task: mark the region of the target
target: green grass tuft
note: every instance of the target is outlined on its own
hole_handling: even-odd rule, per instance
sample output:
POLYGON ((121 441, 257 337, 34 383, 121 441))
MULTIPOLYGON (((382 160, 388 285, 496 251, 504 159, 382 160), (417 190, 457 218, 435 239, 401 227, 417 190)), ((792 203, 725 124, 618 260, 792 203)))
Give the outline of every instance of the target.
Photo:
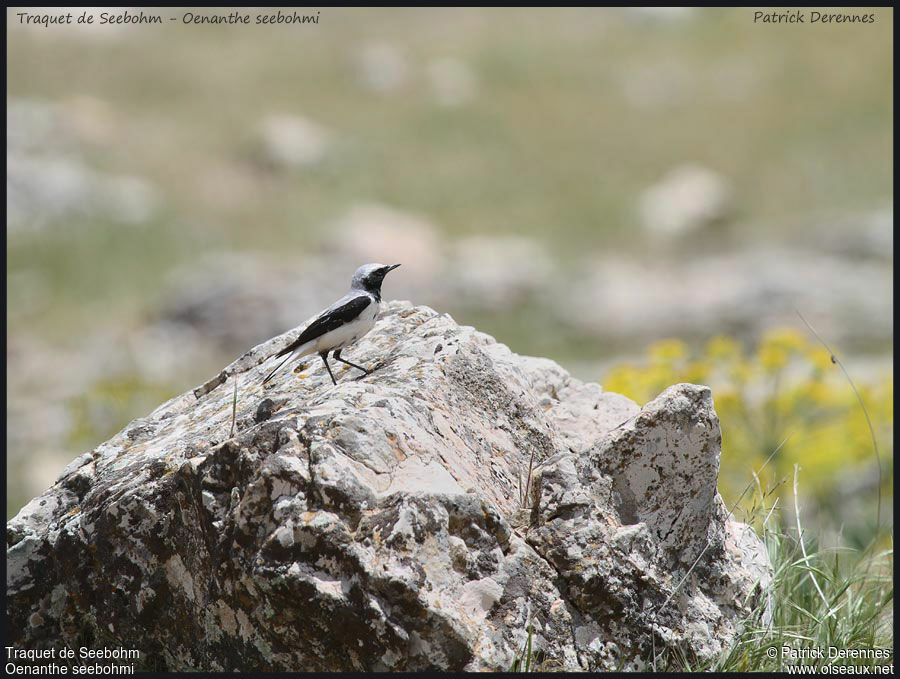
MULTIPOLYGON (((797 666, 815 668, 820 674, 824 667, 854 667, 856 672, 889 673, 893 658, 893 559, 892 534, 884 532, 863 549, 840 546, 825 549, 809 538, 803 546, 794 530, 780 524, 788 520, 769 510, 759 529, 775 573, 754 611, 742 622, 742 629, 735 641, 722 655, 708 662, 687 657, 677 649, 664 650, 647 663, 660 671, 785 672, 797 666), (839 652, 855 654, 861 657, 841 657, 839 652)), ((757 508, 757 516, 763 515, 761 503, 757 508)))

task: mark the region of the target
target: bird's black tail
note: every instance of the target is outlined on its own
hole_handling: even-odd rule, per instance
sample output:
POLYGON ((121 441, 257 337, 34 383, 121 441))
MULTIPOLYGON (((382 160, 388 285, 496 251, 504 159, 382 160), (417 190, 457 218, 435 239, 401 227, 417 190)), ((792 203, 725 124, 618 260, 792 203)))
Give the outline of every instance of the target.
POLYGON ((268 374, 264 379, 262 383, 263 385, 267 383, 290 358, 291 358, 292 354, 288 353, 287 357, 275 367, 275 369, 268 374))

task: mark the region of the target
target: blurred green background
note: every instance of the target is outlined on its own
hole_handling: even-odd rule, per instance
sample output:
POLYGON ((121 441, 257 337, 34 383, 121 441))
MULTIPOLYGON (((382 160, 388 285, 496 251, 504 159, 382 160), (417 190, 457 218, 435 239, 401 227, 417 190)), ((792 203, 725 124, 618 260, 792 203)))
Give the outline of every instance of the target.
MULTIPOLYGON (((794 312, 795 307, 832 343, 872 401, 886 469, 892 473, 892 322, 893 174, 892 9, 834 11, 875 14, 875 24, 754 25, 752 9, 664 9, 321 9, 318 24, 283 26, 182 25, 183 8, 144 9, 167 18, 162 25, 26 26, 8 9, 7 517, 52 482, 66 464, 163 400, 197 385, 255 343, 296 325, 341 293, 351 272, 363 261, 404 262, 384 294, 432 306, 493 335, 516 351, 552 357, 580 378, 606 382, 643 403, 662 376, 683 379, 683 370, 644 359, 644 348, 671 336, 682 344, 666 360, 703 361, 715 337, 731 338, 751 374, 741 384, 721 375, 713 397, 735 398, 765 412, 772 394, 807 385, 814 342, 794 312), (800 333, 777 378, 751 360, 772 330, 800 333)), ((824 448, 815 436, 783 452, 782 477, 796 460, 809 473, 804 486, 832 525, 871 520, 875 481, 868 437, 831 435, 847 445, 824 448)), ((775 436, 750 436, 752 419, 724 416, 723 494, 735 498, 775 436)), ((856 432, 864 421, 847 383, 828 376, 829 401, 779 404, 805 424, 856 432)))

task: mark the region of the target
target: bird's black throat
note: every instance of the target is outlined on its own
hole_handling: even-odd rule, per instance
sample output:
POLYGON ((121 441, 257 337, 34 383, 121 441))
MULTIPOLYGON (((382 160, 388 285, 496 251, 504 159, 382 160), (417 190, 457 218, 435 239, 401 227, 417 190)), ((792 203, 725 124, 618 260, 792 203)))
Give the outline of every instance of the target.
POLYGON ((363 289, 374 297, 377 302, 381 302, 381 288, 385 274, 380 272, 376 272, 363 281, 363 289))
POLYGON ((379 280, 366 279, 363 283, 363 289, 368 293, 372 295, 377 302, 381 302, 381 287, 383 280, 383 275, 379 280))

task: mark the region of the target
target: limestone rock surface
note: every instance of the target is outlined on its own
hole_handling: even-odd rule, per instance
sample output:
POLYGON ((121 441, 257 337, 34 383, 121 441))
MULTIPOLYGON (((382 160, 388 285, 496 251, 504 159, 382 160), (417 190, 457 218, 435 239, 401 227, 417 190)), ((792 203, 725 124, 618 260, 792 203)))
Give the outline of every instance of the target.
POLYGON ((599 386, 575 380, 551 360, 516 355, 488 336, 425 307, 394 301, 386 306, 374 330, 345 355, 373 369, 370 376, 337 366, 335 387, 316 356, 260 386, 273 361, 266 360, 303 328, 256 346, 203 386, 172 399, 70 464, 51 488, 24 507, 7 525, 7 627, 10 644, 31 648, 68 644, 138 647, 144 668, 179 670, 506 670, 520 652, 532 627, 532 645, 547 669, 641 669, 653 650, 671 646, 708 658, 730 641, 748 604, 769 578, 769 563, 754 531, 730 519, 716 490, 721 438, 710 392, 705 386, 673 385, 644 408, 599 386), (233 379, 238 379, 237 417, 231 436, 233 379))

